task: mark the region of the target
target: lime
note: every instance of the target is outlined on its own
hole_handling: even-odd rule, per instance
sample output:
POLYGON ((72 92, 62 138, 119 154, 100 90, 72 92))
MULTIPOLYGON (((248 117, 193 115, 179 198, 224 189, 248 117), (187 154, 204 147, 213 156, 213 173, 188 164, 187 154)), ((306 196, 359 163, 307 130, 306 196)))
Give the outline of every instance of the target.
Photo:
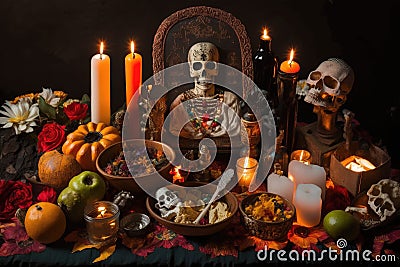
POLYGON ((355 240, 358 236, 360 232, 360 224, 358 220, 352 215, 348 213, 343 210, 334 210, 325 215, 323 222, 323 226, 326 231, 329 235, 335 239, 343 238, 349 241, 355 240))

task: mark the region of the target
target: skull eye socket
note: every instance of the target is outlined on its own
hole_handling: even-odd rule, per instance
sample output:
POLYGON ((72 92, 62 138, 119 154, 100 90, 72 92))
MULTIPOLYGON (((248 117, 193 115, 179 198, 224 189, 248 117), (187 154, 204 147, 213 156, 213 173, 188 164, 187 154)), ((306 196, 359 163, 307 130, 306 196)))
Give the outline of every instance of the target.
POLYGON ((193 69, 197 71, 201 69, 202 69, 203 66, 201 62, 194 62, 193 65, 193 69))
POLYGON ((216 62, 212 61, 207 61, 205 65, 206 69, 215 69, 216 66, 216 62))
POLYGON ((339 83, 336 79, 330 76, 325 76, 323 80, 324 84, 328 87, 334 89, 336 89, 338 87, 339 83))
POLYGON ((309 79, 315 81, 321 80, 320 79, 322 75, 321 72, 317 71, 314 71, 309 74, 309 79))
POLYGON ((164 195, 161 195, 159 198, 160 201, 163 201, 165 197, 164 195))

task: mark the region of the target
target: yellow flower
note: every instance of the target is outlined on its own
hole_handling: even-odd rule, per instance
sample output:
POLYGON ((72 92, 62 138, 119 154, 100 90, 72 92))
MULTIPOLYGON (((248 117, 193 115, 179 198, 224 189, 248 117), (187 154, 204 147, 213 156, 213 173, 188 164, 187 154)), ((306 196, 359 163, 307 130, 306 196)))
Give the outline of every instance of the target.
POLYGON ((6 103, 1 107, 5 110, 0 110, 1 115, 2 113, 6 117, 0 117, 0 124, 3 124, 2 128, 8 128, 13 127, 17 135, 23 132, 29 133, 33 131, 33 126, 37 126, 35 120, 39 115, 39 108, 37 103, 33 104, 30 98, 21 98, 16 104, 12 104, 10 101, 6 101, 6 103))
POLYGON ((24 98, 28 98, 32 100, 32 101, 37 99, 38 95, 39 95, 38 93, 34 94, 35 93, 28 93, 30 94, 26 94, 19 96, 18 96, 12 101, 11 102, 12 104, 16 104, 20 99, 24 98))

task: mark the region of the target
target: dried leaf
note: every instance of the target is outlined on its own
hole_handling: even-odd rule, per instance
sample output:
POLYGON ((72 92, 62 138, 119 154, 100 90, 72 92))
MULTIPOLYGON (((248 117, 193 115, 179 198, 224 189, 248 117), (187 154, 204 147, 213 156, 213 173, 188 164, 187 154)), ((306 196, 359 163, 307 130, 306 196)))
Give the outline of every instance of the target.
POLYGON ((73 249, 72 248, 72 253, 79 251, 81 251, 85 249, 92 248, 97 248, 97 249, 101 246, 98 244, 92 244, 88 242, 77 242, 76 244, 75 242, 73 249))
POLYGON ((114 245, 112 245, 105 247, 100 250, 100 256, 93 261, 93 263, 101 261, 106 259, 114 253, 116 247, 115 243, 114 245))

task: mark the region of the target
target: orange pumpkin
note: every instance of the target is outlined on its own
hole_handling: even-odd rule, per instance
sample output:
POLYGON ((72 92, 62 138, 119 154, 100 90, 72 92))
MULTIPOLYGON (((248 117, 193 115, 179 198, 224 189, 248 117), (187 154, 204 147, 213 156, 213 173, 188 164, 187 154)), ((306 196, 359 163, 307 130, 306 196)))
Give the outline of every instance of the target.
POLYGON ((121 141, 121 137, 117 128, 109 126, 104 123, 98 123, 90 122, 84 125, 81 125, 73 132, 68 135, 65 142, 62 147, 63 154, 73 155, 84 170, 96 171, 96 165, 95 163, 98 156, 105 148, 113 144, 121 141))
POLYGON ((57 190, 61 190, 68 186, 69 181, 75 176, 81 172, 81 167, 75 158, 71 155, 66 155, 61 153, 56 150, 52 150, 44 153, 40 158, 38 164, 38 175, 41 182, 54 188, 57 190))
POLYGON ((66 219, 65 215, 62 210, 58 205, 48 202, 40 202, 35 204, 34 204, 28 208, 24 221, 25 230, 29 237, 43 244, 47 244, 52 243, 60 239, 64 233, 66 228, 66 219))

